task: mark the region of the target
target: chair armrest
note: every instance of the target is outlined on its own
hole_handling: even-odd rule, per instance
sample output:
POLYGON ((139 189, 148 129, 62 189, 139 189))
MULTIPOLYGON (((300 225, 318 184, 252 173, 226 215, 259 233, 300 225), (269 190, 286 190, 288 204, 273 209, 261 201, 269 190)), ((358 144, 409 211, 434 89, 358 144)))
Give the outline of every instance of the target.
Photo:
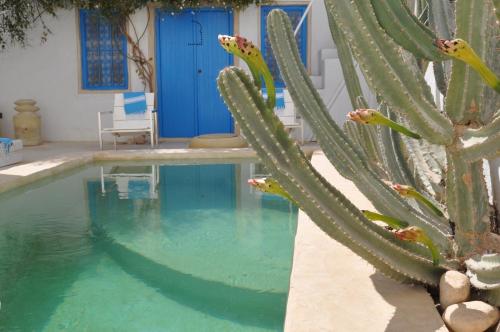
POLYGON ((100 133, 102 130, 102 122, 101 118, 102 114, 111 114, 114 112, 112 111, 99 111, 98 113, 97 111, 98 119, 98 129, 100 133))
POLYGON ((152 113, 156 113, 159 111, 156 109, 151 110, 152 113))

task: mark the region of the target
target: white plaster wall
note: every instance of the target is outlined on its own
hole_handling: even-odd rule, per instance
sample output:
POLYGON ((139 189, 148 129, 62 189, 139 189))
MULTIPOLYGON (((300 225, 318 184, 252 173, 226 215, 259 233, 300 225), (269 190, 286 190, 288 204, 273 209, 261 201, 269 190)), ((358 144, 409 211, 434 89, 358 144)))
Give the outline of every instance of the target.
MULTIPOLYGON (((329 29, 327 16, 324 6, 323 0, 316 0, 313 4, 309 16, 310 22, 309 24, 310 30, 308 35, 310 44, 309 62, 310 62, 309 70, 312 75, 316 75, 320 74, 320 69, 319 50, 326 48, 335 48, 329 29)), ((251 6, 240 13, 240 17, 239 34, 253 41, 260 46, 260 12, 259 8, 255 6, 251 6)), ((274 4, 279 5, 280 3, 287 4, 302 4, 307 5, 310 1, 298 1, 276 0, 274 4)))
MULTIPOLYGON (((13 136, 13 126, 12 117, 16 113, 13 108, 15 99, 30 98, 37 100, 42 120, 42 135, 44 140, 51 141, 84 141, 97 140, 97 112, 110 110, 113 104, 112 93, 79 93, 79 77, 80 59, 78 51, 78 35, 76 10, 65 10, 57 12, 57 18, 49 18, 45 21, 52 31, 44 45, 40 43, 41 28, 37 28, 30 32, 30 46, 25 48, 17 47, 12 47, 0 53, 0 111, 4 114, 0 122, 0 134, 7 136, 13 136)), ((142 85, 139 80, 133 66, 129 66, 131 89, 136 90, 142 90, 142 85)), ((144 10, 132 17, 137 29, 143 29, 146 19, 146 11, 144 10)), ((147 55, 147 44, 143 48, 147 55)), ((143 43, 147 43, 146 37, 143 43)))
MULTIPOLYGON (((14 137, 13 129, 14 101, 23 98, 31 98, 37 100, 42 120, 42 136, 45 141, 97 141, 97 112, 111 109, 113 101, 112 92, 79 92, 79 79, 80 57, 78 51, 79 42, 76 10, 60 10, 55 18, 47 18, 46 22, 52 32, 45 44, 40 43, 41 30, 39 26, 29 33, 30 46, 23 48, 16 46, 0 53, 0 110, 3 114, 3 119, 0 119, 0 135, 14 137)), ((310 34, 310 70, 312 74, 319 74, 319 49, 333 47, 323 3, 323 0, 316 0, 311 13, 310 34)), ((239 34, 260 43, 260 10, 254 5, 239 13, 239 34)), ((138 31, 142 33, 147 21, 147 10, 143 9, 134 15, 132 19, 138 31)), ((129 60, 129 78, 132 90, 136 91, 144 89, 136 74, 134 65, 129 60)), ((141 42, 142 49, 148 57, 149 41, 147 32, 141 42)), ((291 3, 290 1, 278 0, 277 2, 291 3)), ((298 1, 297 3, 307 3, 307 1, 298 1)))

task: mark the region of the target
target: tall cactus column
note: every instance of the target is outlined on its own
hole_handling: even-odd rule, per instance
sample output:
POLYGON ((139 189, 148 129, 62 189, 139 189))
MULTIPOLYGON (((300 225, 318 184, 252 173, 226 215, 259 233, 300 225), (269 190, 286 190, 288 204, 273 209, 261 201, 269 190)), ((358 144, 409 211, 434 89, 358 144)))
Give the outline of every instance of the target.
MULTIPOLYGON (((274 10, 268 16, 268 36, 282 76, 298 111, 308 121, 328 159, 343 176, 352 180, 378 211, 360 211, 314 169, 296 144, 291 141, 279 120, 256 88, 259 78, 252 80, 239 68, 227 68, 220 73, 218 83, 221 94, 248 141, 268 168, 273 178, 265 180, 278 186, 280 194, 298 205, 322 230, 352 250, 385 274, 399 281, 415 281, 435 286, 442 271, 465 269, 467 259, 470 276, 483 280, 473 285, 486 290, 484 298, 493 303, 500 304, 500 275, 497 268, 489 269, 486 284, 482 266, 493 260, 497 263, 500 252, 500 236, 490 226, 491 213, 482 168, 483 159, 492 159, 500 156, 500 113, 492 111, 500 88, 500 80, 486 64, 492 63, 492 49, 498 29, 493 20, 492 0, 457 0, 457 31, 464 38, 477 35, 481 40, 473 43, 477 53, 464 39, 448 40, 440 39, 406 7, 404 0, 324 0, 330 24, 342 53, 343 70, 348 82, 350 98, 354 106, 363 108, 350 113, 350 119, 371 127, 368 136, 354 126, 347 126, 347 136, 333 121, 301 62, 289 19, 284 11, 274 10), (446 94, 445 113, 437 106, 423 75, 428 60, 437 63, 453 59, 451 78, 443 71, 441 88, 446 94), (370 87, 378 95, 380 106, 378 110, 366 109, 350 55, 354 57, 370 87), (491 252, 497 253, 493 259, 488 256, 491 252)), ((447 3, 441 2, 442 6, 432 6, 432 26, 439 27, 439 31, 450 32, 450 21, 438 16, 448 12, 447 3)), ((225 43, 224 47, 231 52, 231 43, 225 43)))

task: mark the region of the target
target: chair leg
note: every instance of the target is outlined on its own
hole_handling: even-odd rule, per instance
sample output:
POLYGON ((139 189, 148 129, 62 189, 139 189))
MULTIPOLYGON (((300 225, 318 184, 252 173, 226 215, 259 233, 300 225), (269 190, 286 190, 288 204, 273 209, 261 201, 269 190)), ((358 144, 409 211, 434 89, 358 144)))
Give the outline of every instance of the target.
POLYGON ((102 132, 99 132, 99 142, 100 150, 103 150, 103 145, 102 136, 102 132))
POLYGON ((114 143, 114 150, 117 150, 117 142, 116 135, 113 135, 114 143))
POLYGON ((151 148, 155 147, 154 146, 154 132, 152 129, 150 132, 150 138, 151 148))

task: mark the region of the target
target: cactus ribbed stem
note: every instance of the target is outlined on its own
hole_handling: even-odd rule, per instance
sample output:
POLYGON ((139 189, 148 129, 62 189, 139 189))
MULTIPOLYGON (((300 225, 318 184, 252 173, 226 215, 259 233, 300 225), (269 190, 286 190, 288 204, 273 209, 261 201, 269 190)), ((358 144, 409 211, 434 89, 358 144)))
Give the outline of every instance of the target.
POLYGON ((464 253, 472 253, 482 248, 485 235, 489 230, 489 214, 488 197, 483 172, 482 161, 476 162, 471 164, 464 160, 459 154, 448 151, 447 156, 448 164, 446 194, 448 211, 451 221, 455 223, 455 240, 459 248, 459 255, 464 255, 464 253))
MULTIPOLYGON (((479 108, 482 106, 483 90, 487 88, 479 75, 475 72, 473 68, 460 61, 453 61, 452 68, 452 72, 445 101, 445 109, 452 122, 461 124, 476 120, 480 117, 482 110, 479 108)), ((487 38, 488 30, 491 30, 491 22, 494 16, 492 3, 488 0, 459 0, 456 4, 456 19, 457 29, 455 38, 461 38, 467 41, 480 58, 483 58, 492 44, 490 38, 487 38)))
MULTIPOLYGON (((459 0, 452 2, 445 0, 417 1, 421 15, 418 20, 403 4, 403 0, 324 0, 352 105, 363 110, 351 114, 353 120, 381 126, 361 126, 348 122, 343 132, 332 119, 301 61, 289 19, 283 11, 273 10, 268 17, 268 36, 282 76, 296 108, 311 127, 324 153, 341 175, 351 180, 373 204, 377 212, 360 211, 314 169, 297 144, 292 141, 270 105, 266 103, 250 78, 241 69, 229 68, 220 73, 218 83, 221 94, 250 145, 254 148, 276 181, 269 179, 253 184, 268 192, 278 194, 294 202, 326 233, 351 249, 386 275, 401 281, 413 280, 435 285, 443 269, 462 269, 466 259, 476 254, 486 258, 488 252, 500 252, 500 237, 490 221, 490 209, 483 171, 483 159, 500 156, 500 113, 496 112, 500 96, 482 82, 478 74, 462 63, 454 61, 450 82, 449 62, 435 64, 435 74, 441 91, 446 93, 445 114, 438 109, 422 75, 429 62, 418 57, 434 58, 435 47, 480 69, 488 65, 493 71, 481 71, 489 83, 496 86, 493 73, 500 68, 492 51, 500 42, 495 40, 499 28, 494 21, 492 0, 459 0), (380 103, 379 112, 368 110, 351 57, 351 52, 380 103), (465 40, 439 41, 433 44, 434 36, 419 19, 428 15, 440 38, 450 39, 454 22, 453 9, 457 7, 457 37, 465 40), (394 192, 387 184, 387 179, 405 184, 412 199, 407 201, 394 192), (401 135, 396 130, 408 132, 407 127, 423 138, 418 140, 401 135), (368 219, 384 221, 389 227, 372 222, 368 219), (403 50, 399 44, 413 52, 403 50)), ((500 302, 500 288, 493 288, 482 294, 496 303, 500 302)))
POLYGON ((434 44, 434 40, 437 38, 434 33, 418 21, 410 12, 402 0, 370 0, 379 23, 384 29, 398 44, 418 57, 430 60, 442 60, 443 56, 438 51, 434 44))
POLYGON ((448 237, 450 233, 449 227, 437 220, 427 218, 413 208, 386 185, 369 167, 366 161, 328 114, 321 98, 313 86, 301 62, 289 20, 284 12, 277 10, 271 12, 268 16, 268 35, 283 78, 297 109, 314 130, 319 142, 327 157, 335 166, 340 173, 354 182, 381 213, 394 215, 394 217, 407 220, 410 224, 420 226, 442 250, 448 250, 448 237))
POLYGON ((489 136, 494 135, 500 132, 500 114, 498 114, 490 123, 479 129, 469 129, 464 132, 463 137, 465 140, 475 137, 486 138, 489 136))
POLYGON ((234 117, 241 124, 241 129, 254 149, 258 151, 261 158, 272 174, 287 190, 292 197, 320 228, 378 268, 381 272, 399 280, 411 278, 432 284, 437 284, 442 268, 433 266, 430 261, 403 249, 389 240, 387 232, 370 221, 339 192, 318 175, 295 143, 291 142, 284 128, 272 110, 268 109, 250 79, 238 68, 230 68, 222 71, 217 82, 223 97, 234 117))
POLYGON ((358 74, 357 74, 347 40, 340 29, 332 18, 330 12, 327 12, 330 29, 337 51, 338 57, 340 62, 344 79, 351 103, 353 109, 356 108, 367 108, 369 105, 357 105, 358 98, 363 96, 363 94, 359 80, 358 74))
POLYGON ((465 148, 460 151, 461 156, 466 160, 470 162, 479 161, 483 159, 492 159, 500 157, 500 132, 483 137, 481 138, 470 138, 469 141, 474 141, 479 139, 480 141, 476 143, 468 144, 465 148))
POLYGON ((452 35, 452 29, 450 21, 452 11, 450 7, 450 0, 433 0, 428 2, 430 7, 430 19, 431 25, 437 33, 438 38, 451 39, 452 35))
MULTIPOLYGON (((378 127, 378 145, 381 152, 381 162, 384 166, 384 168, 389 176, 388 180, 392 182, 408 184, 409 185, 416 186, 415 179, 409 168, 409 163, 403 152, 402 147, 403 143, 399 134, 391 129, 386 127, 378 127)), ((379 112, 395 121, 397 119, 384 102, 380 105, 379 112)))
POLYGON ((451 143, 453 130, 450 121, 441 114, 434 104, 432 95, 421 73, 412 70, 412 67, 407 65, 397 51, 397 46, 385 33, 378 24, 371 5, 368 1, 354 0, 324 0, 327 10, 333 12, 333 17, 351 42, 350 46, 367 79, 370 86, 384 97, 387 102, 410 119, 414 130, 431 142, 445 144, 451 143))

